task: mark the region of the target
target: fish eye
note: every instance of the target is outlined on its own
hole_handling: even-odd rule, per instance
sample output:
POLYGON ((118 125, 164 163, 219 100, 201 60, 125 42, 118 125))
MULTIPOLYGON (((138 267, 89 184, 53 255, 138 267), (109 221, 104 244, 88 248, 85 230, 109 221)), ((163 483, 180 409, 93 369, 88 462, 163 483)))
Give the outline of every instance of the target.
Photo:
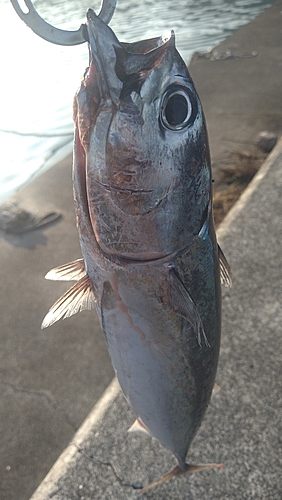
POLYGON ((196 105, 195 101, 190 94, 187 89, 176 87, 175 86, 165 92, 162 102, 160 115, 162 123, 167 129, 178 131, 183 129, 189 125, 191 125, 195 118, 196 114, 196 105))

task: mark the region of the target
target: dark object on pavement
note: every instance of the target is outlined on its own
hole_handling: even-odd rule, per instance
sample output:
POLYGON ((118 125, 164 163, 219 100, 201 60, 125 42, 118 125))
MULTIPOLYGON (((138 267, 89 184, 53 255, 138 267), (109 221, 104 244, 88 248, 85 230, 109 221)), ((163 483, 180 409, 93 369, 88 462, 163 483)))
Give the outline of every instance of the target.
POLYGON ((58 212, 51 212, 44 215, 34 214, 23 209, 18 206, 16 202, 6 202, 0 206, 0 229, 8 233, 20 234, 40 228, 46 225, 59 219, 61 216, 58 212))
POLYGON ((255 139, 255 144, 259 149, 265 153, 270 153, 276 144, 278 139, 278 137, 276 133, 265 131, 263 131, 258 134, 257 135, 255 139))

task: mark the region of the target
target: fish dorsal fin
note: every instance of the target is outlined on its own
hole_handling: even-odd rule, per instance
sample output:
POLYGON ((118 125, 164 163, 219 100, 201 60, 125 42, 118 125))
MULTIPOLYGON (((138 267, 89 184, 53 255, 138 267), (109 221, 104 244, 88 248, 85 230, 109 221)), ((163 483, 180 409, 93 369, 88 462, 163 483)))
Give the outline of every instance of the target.
POLYGON ((221 283, 225 286, 230 288, 232 285, 232 273, 228 262, 224 254, 219 245, 218 246, 218 253, 219 259, 220 275, 221 283))
POLYGON ((150 435, 150 434, 147 428, 140 418, 141 417, 137 418, 130 428, 129 427, 128 432, 140 432, 144 433, 148 435, 150 435))
POLYGON ((170 278, 170 305, 173 310, 182 317, 186 319, 190 323, 194 329, 196 333, 199 345, 202 346, 202 339, 203 337, 206 347, 211 347, 206 336, 200 315, 194 302, 188 291, 182 282, 180 278, 174 269, 172 269, 169 274, 170 278))
POLYGON ((83 259, 77 259, 77 260, 60 266, 52 269, 46 274, 45 278, 50 280, 71 281, 79 281, 82 277, 86 275, 86 271, 84 261, 83 259))
POLYGON ((60 297, 50 309, 43 321, 41 327, 43 329, 49 327, 60 319, 64 319, 84 310, 89 310, 95 308, 95 299, 90 280, 87 274, 83 277, 63 295, 60 297))

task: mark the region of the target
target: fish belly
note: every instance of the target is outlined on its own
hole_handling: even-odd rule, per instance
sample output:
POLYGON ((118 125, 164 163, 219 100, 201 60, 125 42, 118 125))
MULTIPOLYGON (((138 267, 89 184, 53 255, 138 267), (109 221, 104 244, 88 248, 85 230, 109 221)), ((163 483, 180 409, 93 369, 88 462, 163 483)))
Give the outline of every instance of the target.
POLYGON ((101 304, 101 312, 102 326, 105 333, 112 362, 122 389, 136 416, 140 418, 150 433, 175 454, 180 465, 184 464, 188 448, 199 427, 209 401, 214 382, 218 358, 220 325, 217 282, 214 278, 215 270, 211 256, 212 242, 203 242, 201 250, 201 260, 193 258, 198 248, 191 248, 172 262, 156 265, 131 265, 109 277, 104 283, 101 304), (198 308, 209 343, 200 343, 193 325, 180 313, 175 298, 175 294, 171 295, 171 282, 169 275, 171 267, 177 269, 198 308))

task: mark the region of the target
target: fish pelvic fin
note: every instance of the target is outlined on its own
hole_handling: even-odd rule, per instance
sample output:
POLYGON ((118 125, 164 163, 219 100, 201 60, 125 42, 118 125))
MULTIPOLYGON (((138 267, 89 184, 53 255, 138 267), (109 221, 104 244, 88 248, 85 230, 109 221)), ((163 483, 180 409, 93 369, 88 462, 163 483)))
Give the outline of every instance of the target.
POLYGON ((185 286, 178 275, 174 269, 171 269, 169 273, 170 279, 170 307, 178 314, 185 319, 191 324, 194 329, 196 333, 199 345, 202 346, 202 338, 206 346, 206 347, 210 347, 207 337, 205 333, 203 324, 196 305, 193 300, 185 286))
POLYGON ((49 280, 64 281, 78 281, 86 275, 86 271, 84 261, 83 259, 79 259, 52 269, 46 274, 45 278, 49 280))
POLYGON ((150 436, 152 436, 151 435, 147 428, 140 418, 141 417, 137 418, 130 428, 129 427, 128 432, 141 432, 146 434, 150 436))
POLYGON ((178 465, 172 470, 143 488, 138 492, 138 496, 163 483, 174 477, 181 476, 194 473, 213 469, 217 468, 218 469, 222 469, 224 468, 223 464, 208 463, 206 464, 185 464, 184 469, 183 469, 178 465))
POLYGON ((221 284, 229 288, 231 288, 232 284, 232 274, 230 266, 222 250, 218 244, 218 252, 219 262, 220 274, 221 284))
POLYGON ((73 286, 64 294, 60 297, 50 309, 42 322, 41 329, 49 327, 59 320, 64 319, 84 310, 92 310, 95 306, 95 298, 90 280, 87 274, 73 286))

